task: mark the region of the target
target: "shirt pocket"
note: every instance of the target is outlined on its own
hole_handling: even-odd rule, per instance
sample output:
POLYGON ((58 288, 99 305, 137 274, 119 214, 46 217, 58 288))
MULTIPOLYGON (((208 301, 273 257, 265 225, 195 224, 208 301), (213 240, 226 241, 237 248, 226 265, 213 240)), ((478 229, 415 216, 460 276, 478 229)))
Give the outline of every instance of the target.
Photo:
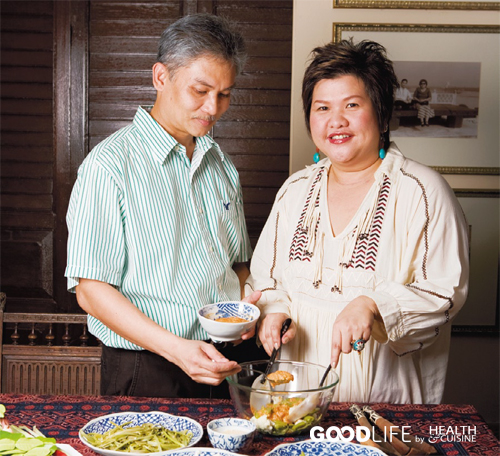
POLYGON ((218 228, 218 239, 221 244, 221 248, 226 251, 229 257, 233 258, 239 252, 244 241, 244 228, 243 205, 242 201, 237 199, 231 200, 221 200, 219 202, 220 207, 219 211, 218 228))
POLYGON ((242 211, 242 202, 236 199, 229 199, 225 200, 220 198, 219 203, 219 211, 220 217, 222 221, 237 222, 240 211, 242 211))

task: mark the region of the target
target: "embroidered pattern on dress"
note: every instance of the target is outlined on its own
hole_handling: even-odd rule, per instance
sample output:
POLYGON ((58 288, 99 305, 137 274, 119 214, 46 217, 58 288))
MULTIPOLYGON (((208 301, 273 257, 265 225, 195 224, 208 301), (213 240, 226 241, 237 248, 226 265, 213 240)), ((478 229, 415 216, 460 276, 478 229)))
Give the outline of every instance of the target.
POLYGON ((373 271, 375 270, 376 261, 380 238, 381 231, 391 186, 390 178, 385 174, 379 193, 377 204, 370 229, 367 233, 359 233, 352 257, 349 263, 344 267, 351 268, 362 268, 373 271))
POLYGON ((273 281, 273 286, 271 287, 264 288, 259 291, 263 292, 273 290, 277 290, 277 281, 273 274, 276 266, 277 253, 278 235, 279 218, 280 216, 279 212, 278 212, 276 217, 275 230, 274 248, 273 255, 273 259, 269 274, 270 279, 274 280, 273 281))
POLYGON ((419 347, 413 350, 412 350, 399 354, 393 351, 393 352, 396 356, 401 357, 406 356, 406 355, 414 353, 422 349, 423 347, 423 343, 421 342, 419 342, 419 347))
POLYGON ((414 179, 420 188, 421 189, 425 207, 425 215, 426 219, 424 227, 424 242, 425 250, 422 262, 422 271, 424 280, 427 280, 427 262, 429 245, 428 240, 428 230, 430 222, 428 200, 427 195, 425 189, 423 185, 417 177, 407 172, 401 168, 400 170, 403 175, 412 179, 414 179))
MULTIPOLYGON (((276 216, 275 229, 274 245, 273 258, 272 264, 270 270, 269 276, 273 281, 273 286, 271 287, 264 288, 260 290, 262 292, 274 290, 277 290, 278 284, 276 279, 273 274, 276 266, 277 256, 278 232, 280 213, 278 212, 276 216)), ((279 198, 278 197, 278 202, 284 197, 287 192, 290 185, 299 181, 306 177, 302 177, 290 182, 290 183, 279 198)))
MULTIPOLYGON (((416 182, 421 189, 425 207, 424 241, 424 253, 422 261, 422 275, 424 280, 427 280, 427 262, 429 251, 428 231, 430 222, 428 198, 424 187, 420 180, 415 176, 407 172, 401 168, 400 170, 403 175, 412 179, 416 182)), ((449 311, 453 308, 454 304, 451 298, 439 294, 433 291, 423 289, 412 284, 406 284, 406 288, 412 288, 421 292, 430 294, 436 297, 443 299, 448 300, 450 305, 448 309, 444 311, 444 316, 445 320, 442 325, 449 323, 450 319, 449 311)), ((435 335, 438 336, 440 332, 439 326, 434 328, 435 335)))
MULTIPOLYGON (((445 320, 442 325, 449 323, 450 319, 449 311, 454 307, 454 304, 452 298, 440 294, 433 291, 424 289, 420 287, 416 286, 412 284, 406 284, 405 286, 412 289, 417 290, 423 293, 426 293, 441 299, 446 300, 449 302, 449 306, 447 310, 444 311, 445 320)), ((439 327, 436 327, 435 329, 436 337, 439 333, 439 327)))
POLYGON ((311 261, 312 252, 307 251, 307 247, 310 243, 310 236, 316 236, 320 220, 319 216, 315 226, 312 234, 309 229, 304 224, 309 207, 310 204, 314 204, 315 208, 319 207, 320 193, 318 190, 315 201, 311 201, 316 185, 320 185, 320 183, 322 176, 325 171, 325 167, 319 168, 319 170, 312 184, 309 192, 307 196, 305 204, 300 217, 290 246, 289 257, 290 262, 295 260, 302 261, 311 261))
POLYGON ((293 181, 290 182, 287 187, 279 197, 278 196, 277 202, 281 201, 281 199, 285 196, 287 192, 289 187, 293 184, 307 178, 308 177, 304 176, 298 178, 293 181))

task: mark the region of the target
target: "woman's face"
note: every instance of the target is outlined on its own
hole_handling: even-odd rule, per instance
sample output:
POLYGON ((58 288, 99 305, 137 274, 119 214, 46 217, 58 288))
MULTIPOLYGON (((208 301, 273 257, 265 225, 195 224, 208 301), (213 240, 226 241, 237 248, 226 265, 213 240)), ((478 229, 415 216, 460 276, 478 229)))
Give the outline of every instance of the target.
POLYGON ((311 135, 315 144, 333 163, 352 170, 363 169, 377 161, 380 144, 380 134, 376 112, 361 80, 350 74, 333 79, 324 79, 317 83, 313 91, 310 119, 311 135))

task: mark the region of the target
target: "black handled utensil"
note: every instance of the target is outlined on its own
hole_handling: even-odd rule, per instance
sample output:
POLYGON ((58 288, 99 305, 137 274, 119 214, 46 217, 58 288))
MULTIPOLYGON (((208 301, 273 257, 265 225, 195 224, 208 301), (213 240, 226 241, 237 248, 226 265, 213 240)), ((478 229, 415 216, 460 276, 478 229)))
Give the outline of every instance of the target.
POLYGON ((322 387, 332 367, 331 364, 329 364, 323 375, 319 385, 320 389, 322 387))
POLYGON ((265 384, 264 383, 269 373, 271 368, 274 363, 279 352, 281 348, 281 341, 284 335, 288 330, 292 322, 292 318, 287 318, 283 323, 281 328, 280 337, 280 342, 279 347, 275 348, 274 348, 269 361, 266 368, 265 372, 260 381, 261 384, 265 384))

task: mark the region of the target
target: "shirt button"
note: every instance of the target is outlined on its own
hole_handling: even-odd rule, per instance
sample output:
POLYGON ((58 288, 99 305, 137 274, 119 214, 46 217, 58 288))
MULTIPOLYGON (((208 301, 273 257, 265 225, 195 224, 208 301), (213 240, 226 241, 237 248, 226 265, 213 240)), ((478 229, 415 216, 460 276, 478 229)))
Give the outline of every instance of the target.
POLYGON ((178 144, 174 146, 174 150, 177 151, 179 151, 179 145, 178 144))
POLYGON ((212 246, 209 246, 208 250, 210 251, 208 252, 213 252, 214 250, 212 246))
POLYGON ((222 288, 222 284, 219 283, 218 287, 221 292, 222 290, 223 286, 222 288))

